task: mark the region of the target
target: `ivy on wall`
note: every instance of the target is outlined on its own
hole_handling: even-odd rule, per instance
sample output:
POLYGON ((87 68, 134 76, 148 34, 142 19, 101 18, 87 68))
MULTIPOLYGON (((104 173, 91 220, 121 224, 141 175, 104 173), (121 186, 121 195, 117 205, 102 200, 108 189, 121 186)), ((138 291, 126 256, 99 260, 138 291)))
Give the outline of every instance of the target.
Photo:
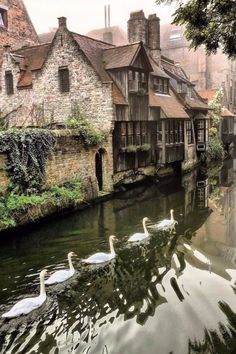
POLYGON ((0 132, 0 153, 6 153, 7 157, 7 170, 9 174, 13 188, 19 193, 27 193, 29 194, 35 192, 40 191, 45 180, 45 167, 48 156, 55 146, 56 140, 53 134, 49 130, 33 129, 26 130, 9 130, 0 132))

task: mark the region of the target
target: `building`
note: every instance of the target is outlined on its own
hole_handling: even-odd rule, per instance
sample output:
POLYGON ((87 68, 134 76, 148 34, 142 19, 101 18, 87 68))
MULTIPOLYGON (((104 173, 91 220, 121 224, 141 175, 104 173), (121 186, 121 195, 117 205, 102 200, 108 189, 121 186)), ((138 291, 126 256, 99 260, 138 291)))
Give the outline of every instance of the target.
POLYGON ((171 169, 176 165, 182 165, 183 169, 192 167, 197 161, 199 151, 206 151, 208 136, 207 113, 207 105, 198 95, 182 70, 171 61, 161 57, 160 40, 160 26, 159 19, 155 14, 145 18, 143 11, 131 13, 128 23, 128 34, 130 44, 117 46, 69 31, 64 17, 59 18, 59 25, 50 42, 27 46, 17 49, 5 44, 1 72, 0 108, 6 124, 10 127, 41 127, 66 128, 67 118, 75 116, 78 111, 93 125, 105 133, 108 139, 100 146, 93 147, 89 150, 75 143, 75 136, 71 147, 67 140, 67 149, 63 148, 63 138, 59 148, 66 150, 64 155, 54 158, 56 166, 51 174, 54 179, 61 182, 68 177, 65 163, 70 160, 73 168, 71 173, 97 181, 99 189, 111 190, 114 184, 124 182, 134 182, 147 176, 171 169))
POLYGON ((236 113, 236 68, 235 61, 228 59, 226 55, 219 49, 216 55, 206 55, 205 48, 201 47, 196 50, 190 49, 190 45, 184 35, 184 27, 172 25, 173 24, 165 24, 161 26, 161 46, 163 55, 174 60, 175 62, 179 63, 186 73, 190 81, 195 84, 196 90, 202 91, 223 88, 225 92, 226 103, 225 107, 233 113, 236 113))
POLYGON ((0 5, 0 58, 4 45, 8 44, 15 48, 18 48, 28 44, 38 44, 38 37, 27 11, 24 5, 23 0, 1 0, 0 5))

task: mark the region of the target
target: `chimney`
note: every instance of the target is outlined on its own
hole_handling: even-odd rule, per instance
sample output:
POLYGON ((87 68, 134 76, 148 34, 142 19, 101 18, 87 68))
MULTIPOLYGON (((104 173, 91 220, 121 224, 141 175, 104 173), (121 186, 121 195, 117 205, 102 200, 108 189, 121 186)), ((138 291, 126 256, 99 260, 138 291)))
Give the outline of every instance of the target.
POLYGON ((59 17, 58 20, 58 24, 59 28, 67 28, 67 18, 65 17, 59 17))
POLYGON ((150 14, 148 18, 148 46, 150 50, 150 52, 152 56, 155 61, 160 62, 161 53, 160 44, 160 19, 155 15, 157 14, 150 14))
POLYGON ((142 10, 130 13, 130 17, 128 21, 128 37, 129 43, 139 42, 141 41, 145 44, 149 44, 147 43, 148 35, 148 25, 147 20, 145 17, 143 10, 142 10))

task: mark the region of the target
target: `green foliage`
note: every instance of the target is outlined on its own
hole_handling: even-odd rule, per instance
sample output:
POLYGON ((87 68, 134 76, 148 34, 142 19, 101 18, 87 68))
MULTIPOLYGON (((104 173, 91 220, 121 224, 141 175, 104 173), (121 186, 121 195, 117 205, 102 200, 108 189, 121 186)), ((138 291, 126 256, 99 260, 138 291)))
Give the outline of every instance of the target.
POLYGON ((236 51, 235 32, 236 28, 236 4, 235 0, 187 0, 189 1, 181 0, 156 0, 157 4, 163 3, 170 4, 174 2, 178 2, 178 7, 174 14, 174 19, 173 23, 186 26, 186 31, 185 33, 187 40, 191 41, 191 47, 196 48, 204 44, 208 53, 216 53, 217 49, 221 47, 226 54, 230 57, 236 57, 236 51))
POLYGON ((224 157, 224 149, 221 141, 217 134, 213 136, 210 136, 209 139, 208 146, 208 150, 206 153, 205 157, 206 157, 208 162, 212 161, 213 160, 222 160, 224 157))
POLYGON ((24 193, 26 192, 31 193, 41 189, 45 179, 45 165, 49 154, 52 150, 56 142, 55 138, 51 132, 47 130, 31 129, 27 130, 8 130, 0 133, 0 153, 6 153, 7 157, 7 170, 9 174, 13 188, 20 193, 24 193))
POLYGON ((137 146, 133 145, 128 145, 125 149, 126 152, 129 153, 135 153, 137 150, 137 146))
POLYGON ((106 140, 106 136, 105 133, 99 130, 92 125, 81 113, 78 106, 73 112, 73 116, 68 118, 66 122, 67 127, 73 129, 77 129, 81 138, 82 138, 85 145, 86 146, 93 146, 100 145, 106 140))
POLYGON ((150 150, 151 149, 151 145, 149 144, 144 144, 139 146, 138 147, 138 151, 141 151, 146 152, 150 150))
POLYGON ((219 89, 218 89, 214 97, 209 103, 209 108, 212 110, 209 110, 209 114, 211 118, 213 127, 218 127, 221 120, 222 108, 222 101, 224 94, 223 89, 221 88, 219 89))
POLYGON ((8 194, 2 195, 0 197, 0 229, 2 229, 17 225, 23 214, 27 215, 28 220, 34 220, 34 218, 44 214, 47 209, 53 209, 54 207, 61 208, 75 205, 82 201, 83 197, 81 190, 81 181, 76 179, 64 183, 63 185, 59 185, 55 184, 49 189, 45 191, 39 195, 35 194, 30 195, 18 194, 13 191, 8 194), (32 213, 32 208, 37 210, 36 214, 32 213))

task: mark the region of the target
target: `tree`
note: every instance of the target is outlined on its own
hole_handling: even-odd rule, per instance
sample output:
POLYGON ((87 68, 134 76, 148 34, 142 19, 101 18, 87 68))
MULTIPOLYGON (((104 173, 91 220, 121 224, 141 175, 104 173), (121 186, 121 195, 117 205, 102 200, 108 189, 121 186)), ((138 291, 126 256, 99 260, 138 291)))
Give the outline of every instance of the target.
POLYGON ((179 5, 173 16, 174 16, 173 24, 185 25, 186 31, 185 33, 186 39, 190 41, 190 46, 195 49, 204 44, 208 54, 217 52, 217 49, 221 48, 225 54, 232 58, 236 57, 236 0, 160 0, 156 0, 157 5, 162 3, 169 4, 175 2, 179 5))

